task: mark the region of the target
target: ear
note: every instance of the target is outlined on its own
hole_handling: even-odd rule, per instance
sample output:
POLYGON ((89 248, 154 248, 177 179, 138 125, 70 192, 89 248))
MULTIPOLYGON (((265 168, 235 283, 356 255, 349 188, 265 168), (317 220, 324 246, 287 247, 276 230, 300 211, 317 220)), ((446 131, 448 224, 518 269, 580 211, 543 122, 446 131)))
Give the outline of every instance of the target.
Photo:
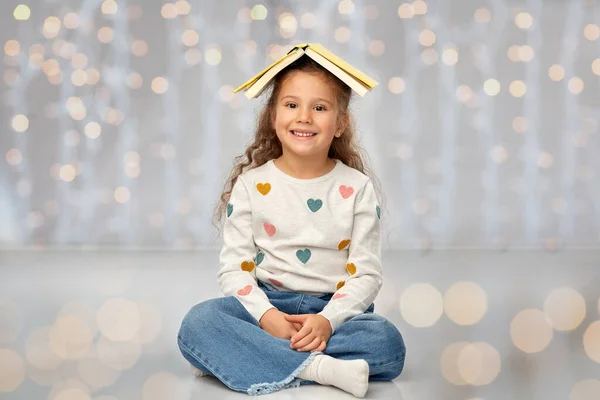
POLYGON ((341 118, 338 124, 337 131, 335 135, 335 137, 339 138, 345 130, 347 128, 349 121, 347 113, 346 115, 341 118))

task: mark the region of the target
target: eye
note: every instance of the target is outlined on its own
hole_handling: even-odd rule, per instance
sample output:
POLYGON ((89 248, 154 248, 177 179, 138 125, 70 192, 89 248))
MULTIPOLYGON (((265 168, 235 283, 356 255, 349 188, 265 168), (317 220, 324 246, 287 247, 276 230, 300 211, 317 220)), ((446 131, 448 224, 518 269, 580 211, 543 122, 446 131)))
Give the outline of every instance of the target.
POLYGON ((286 106, 285 107, 291 108, 295 108, 298 106, 294 103, 288 103, 284 105, 286 106))
POLYGON ((318 111, 326 111, 326 108, 324 106, 318 105, 314 107, 316 108, 315 109, 318 111))

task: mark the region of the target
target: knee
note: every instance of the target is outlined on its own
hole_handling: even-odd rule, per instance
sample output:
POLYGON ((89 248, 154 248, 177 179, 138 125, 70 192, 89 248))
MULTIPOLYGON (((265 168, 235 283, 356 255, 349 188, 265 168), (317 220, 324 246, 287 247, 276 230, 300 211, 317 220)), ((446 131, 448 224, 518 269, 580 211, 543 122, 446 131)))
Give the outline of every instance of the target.
POLYGON ((211 299, 198 304, 192 307, 185 316, 182 321, 178 336, 179 339, 192 338, 197 339, 203 335, 208 333, 213 325, 214 320, 223 309, 228 298, 218 298, 216 299, 211 299))
POLYGON ((375 349, 375 358, 381 366, 385 366, 385 372, 386 380, 390 380, 395 378, 400 375, 403 369, 404 365, 406 350, 405 344, 402 336, 396 326, 385 318, 375 314, 373 314, 371 318, 375 319, 376 323, 373 327, 372 334, 375 340, 373 342, 378 344, 375 349))
POLYGON ((212 299, 204 302, 197 304, 190 309, 184 317, 182 321, 178 336, 179 339, 190 337, 203 330, 203 325, 210 319, 210 315, 214 312, 213 310, 212 299))
POLYGON ((365 313, 352 319, 351 321, 360 324, 357 331, 362 331, 371 339, 372 343, 377 343, 373 351, 378 354, 378 358, 398 360, 403 362, 406 350, 403 338, 396 326, 385 318, 377 314, 369 313, 365 313))
POLYGON ((403 338, 396 326, 385 318, 377 314, 365 313, 350 320, 356 323, 354 332, 362 332, 361 336, 369 342, 368 350, 365 354, 365 359, 367 359, 372 369, 371 379, 376 380, 391 380, 400 375, 403 369, 404 365, 406 350, 403 338))
POLYGON ((394 355, 394 358, 404 360, 405 356, 406 350, 403 338, 401 334, 394 324, 387 320, 388 319, 384 319, 381 321, 381 325, 378 330, 378 334, 381 335, 380 339, 382 343, 386 343, 385 348, 386 353, 394 355))
POLYGON ((394 324, 386 320, 381 330, 382 340, 388 345, 383 346, 391 357, 389 367, 388 376, 393 379, 400 375, 404 366, 406 351, 405 343, 401 334, 394 324))

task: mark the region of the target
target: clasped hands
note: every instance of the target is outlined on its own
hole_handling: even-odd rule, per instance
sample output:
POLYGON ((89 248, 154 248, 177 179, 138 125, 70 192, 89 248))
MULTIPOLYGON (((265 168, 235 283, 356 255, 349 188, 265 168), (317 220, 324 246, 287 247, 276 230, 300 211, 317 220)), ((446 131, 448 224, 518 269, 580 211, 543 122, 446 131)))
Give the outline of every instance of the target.
POLYGON ((324 351, 328 341, 332 333, 331 325, 328 319, 318 314, 310 314, 290 315, 280 311, 275 308, 271 308, 261 317, 260 322, 262 329, 273 336, 291 340, 290 348, 303 352, 308 351, 324 351))

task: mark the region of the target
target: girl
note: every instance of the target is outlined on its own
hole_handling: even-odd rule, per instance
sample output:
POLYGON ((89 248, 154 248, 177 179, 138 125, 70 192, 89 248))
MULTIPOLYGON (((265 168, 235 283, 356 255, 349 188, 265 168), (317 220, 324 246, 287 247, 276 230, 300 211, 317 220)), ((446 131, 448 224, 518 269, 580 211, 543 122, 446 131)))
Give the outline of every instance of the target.
POLYGON ((373 302, 382 284, 380 253, 380 209, 372 181, 364 174, 365 164, 356 141, 349 106, 352 89, 308 57, 302 56, 275 76, 269 98, 260 115, 254 140, 232 171, 217 211, 217 220, 225 216, 218 280, 225 297, 209 300, 194 306, 184 318, 178 337, 179 349, 198 375, 212 374, 230 388, 253 395, 270 393, 285 388, 311 383, 335 386, 358 397, 365 397, 369 381, 392 380, 400 374, 404 366, 405 348, 401 335, 393 324, 374 312, 373 302))

